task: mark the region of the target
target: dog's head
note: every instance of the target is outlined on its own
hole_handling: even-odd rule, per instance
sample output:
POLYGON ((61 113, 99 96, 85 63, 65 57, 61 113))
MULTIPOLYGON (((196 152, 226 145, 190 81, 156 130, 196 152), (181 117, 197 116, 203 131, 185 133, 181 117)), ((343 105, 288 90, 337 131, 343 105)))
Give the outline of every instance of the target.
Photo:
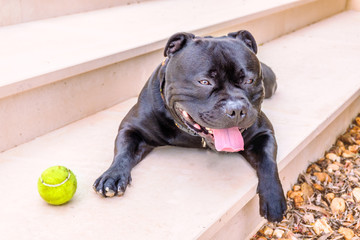
POLYGON ((228 151, 233 152, 243 150, 244 143, 241 132, 253 125, 261 110, 261 106, 264 96, 264 87, 260 63, 256 56, 257 46, 254 37, 247 31, 241 31, 230 33, 226 36, 214 38, 210 37, 197 37, 188 33, 179 33, 172 36, 167 43, 163 54, 167 57, 164 78, 160 80, 163 87, 164 99, 166 105, 176 122, 186 129, 195 133, 204 138, 208 146, 219 151, 228 151))

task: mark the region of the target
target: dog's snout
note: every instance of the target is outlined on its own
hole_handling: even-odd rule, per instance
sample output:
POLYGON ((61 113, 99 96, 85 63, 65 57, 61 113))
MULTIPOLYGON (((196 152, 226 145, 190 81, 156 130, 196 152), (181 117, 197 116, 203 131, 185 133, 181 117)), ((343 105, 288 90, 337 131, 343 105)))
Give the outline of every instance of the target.
POLYGON ((245 117, 247 113, 246 109, 245 104, 239 101, 240 102, 228 102, 225 107, 225 112, 228 117, 233 119, 237 119, 241 120, 241 119, 245 118, 245 117))

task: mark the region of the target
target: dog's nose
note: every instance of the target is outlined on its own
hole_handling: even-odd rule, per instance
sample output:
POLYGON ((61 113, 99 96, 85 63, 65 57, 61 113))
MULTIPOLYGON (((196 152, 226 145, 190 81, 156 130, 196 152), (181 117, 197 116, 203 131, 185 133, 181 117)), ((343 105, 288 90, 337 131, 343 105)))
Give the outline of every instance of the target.
POLYGON ((225 107, 225 112, 226 114, 229 118, 241 120, 241 119, 245 118, 246 114, 247 114, 246 109, 244 103, 240 102, 228 102, 225 107))

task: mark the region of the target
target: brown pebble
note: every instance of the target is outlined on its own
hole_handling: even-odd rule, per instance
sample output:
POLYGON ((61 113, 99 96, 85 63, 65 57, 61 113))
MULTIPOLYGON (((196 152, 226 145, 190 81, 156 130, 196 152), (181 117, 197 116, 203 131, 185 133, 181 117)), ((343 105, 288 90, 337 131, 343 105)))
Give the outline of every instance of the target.
POLYGON ((356 154, 348 150, 346 150, 342 153, 342 157, 347 158, 352 158, 356 156, 356 154))
POLYGON ((337 155, 338 156, 340 156, 342 152, 345 148, 346 147, 342 147, 336 146, 335 145, 331 147, 328 152, 331 153, 333 153, 337 155))
POLYGON ((360 117, 356 117, 355 121, 358 126, 360 126, 360 117))
POLYGON ((302 196, 304 194, 300 191, 295 192, 293 191, 288 191, 291 193, 288 194, 289 198, 293 199, 298 196, 302 196))
POLYGON ((265 227, 263 232, 266 237, 271 237, 273 233, 273 229, 271 229, 271 228, 267 226, 265 227))
POLYGON ((358 153, 359 147, 358 145, 351 145, 348 147, 348 151, 352 152, 353 153, 358 153))
POLYGON ((349 132, 347 132, 341 136, 340 137, 341 141, 342 141, 346 144, 352 144, 354 143, 354 139, 353 138, 349 132))
POLYGON ((346 218, 346 222, 347 220, 348 222, 353 223, 354 219, 354 216, 352 214, 348 214, 346 218))
POLYGON ((359 133, 359 129, 360 130, 358 126, 354 126, 348 131, 350 134, 351 135, 354 137, 355 137, 354 134, 355 136, 358 131, 359 133))
POLYGON ((336 164, 329 164, 327 168, 327 171, 330 173, 332 173, 340 169, 340 166, 336 164))
POLYGON ((316 190, 323 191, 324 190, 324 186, 323 188, 320 184, 315 184, 317 183, 313 184, 313 185, 316 190))
POLYGON ((307 169, 307 171, 305 172, 310 173, 314 171, 319 172, 321 172, 321 168, 316 164, 311 164, 307 169))
POLYGON ((328 233, 332 233, 333 231, 332 229, 328 224, 326 220, 326 218, 323 218, 316 220, 315 224, 314 222, 313 228, 316 234, 319 235, 323 232, 327 234, 328 233))
POLYGON ((311 213, 306 213, 305 215, 304 213, 303 219, 307 224, 311 224, 315 222, 315 219, 313 214, 311 213))
POLYGON ((302 188, 298 185, 294 185, 293 187, 293 191, 295 191, 295 192, 300 190, 302 188))
POLYGON ((314 194, 314 190, 313 189, 310 185, 305 182, 301 184, 301 191, 303 194, 303 199, 307 200, 314 194))
POLYGON ((343 213, 344 212, 346 207, 345 202, 345 200, 341 198, 334 198, 331 203, 330 206, 332 213, 335 214, 343 213))
POLYGON ((345 147, 344 143, 340 140, 337 140, 336 142, 336 146, 338 146, 340 148, 345 148, 345 147))
POLYGON ((344 236, 345 240, 350 240, 354 237, 354 233, 353 230, 352 230, 348 228, 340 227, 338 231, 338 232, 344 236))
POLYGON ((287 192, 287 197, 290 198, 292 197, 290 197, 293 192, 294 191, 290 190, 287 192))
POLYGON ((326 182, 324 181, 331 182, 332 182, 332 180, 330 176, 326 173, 322 172, 315 172, 314 175, 320 182, 326 182))
POLYGON ((333 153, 328 153, 327 155, 326 153, 326 158, 332 160, 332 161, 336 161, 340 162, 340 157, 333 153))
POLYGON ((257 240, 266 240, 268 239, 264 237, 261 237, 257 238, 257 240))
POLYGON ((284 234, 285 232, 283 230, 279 229, 275 229, 273 233, 273 237, 277 238, 281 238, 284 234))
POLYGON ((296 208, 297 208, 303 205, 304 203, 304 201, 303 197, 299 196, 295 196, 294 199, 294 203, 296 208))
POLYGON ((360 188, 354 188, 352 191, 352 195, 356 202, 360 202, 360 188))

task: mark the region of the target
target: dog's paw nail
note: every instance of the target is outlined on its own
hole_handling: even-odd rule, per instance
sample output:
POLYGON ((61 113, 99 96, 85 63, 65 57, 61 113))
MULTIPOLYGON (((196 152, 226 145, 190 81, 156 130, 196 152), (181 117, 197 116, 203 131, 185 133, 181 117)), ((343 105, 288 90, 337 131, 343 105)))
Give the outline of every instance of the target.
POLYGON ((108 197, 113 197, 115 195, 115 191, 112 190, 108 187, 106 187, 105 190, 105 195, 108 197))
POLYGON ((105 196, 103 194, 102 190, 100 190, 98 191, 95 192, 101 197, 104 198, 105 196))
POLYGON ((117 193, 118 191, 117 195, 120 197, 124 195, 124 192, 121 187, 118 187, 117 193))

